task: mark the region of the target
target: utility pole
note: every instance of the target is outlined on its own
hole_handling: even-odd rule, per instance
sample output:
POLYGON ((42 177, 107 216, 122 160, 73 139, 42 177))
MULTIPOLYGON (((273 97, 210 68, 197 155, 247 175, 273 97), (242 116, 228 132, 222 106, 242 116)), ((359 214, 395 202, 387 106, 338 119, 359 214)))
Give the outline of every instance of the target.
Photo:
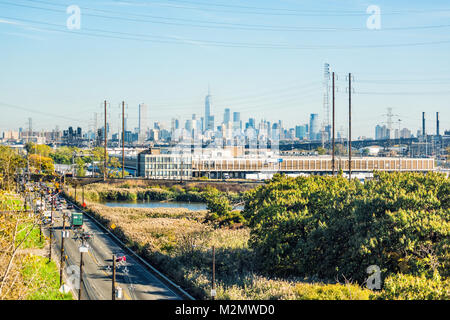
POLYGON ((124 174, 125 158, 125 141, 124 143, 125 135, 125 130, 124 119, 125 121, 124 112, 125 108, 124 103, 124 101, 122 101, 122 179, 124 178, 124 174))
POLYGON ((65 230, 65 213, 63 210, 63 228, 61 236, 61 249, 60 268, 60 287, 62 284, 62 274, 64 266, 64 248, 65 230))
POLYGON ((84 186, 82 183, 82 205, 84 208, 84 186))
POLYGON ((112 271, 112 300, 115 300, 115 293, 116 287, 115 289, 115 284, 116 278, 115 280, 116 274, 115 275, 116 270, 116 266, 115 261, 116 258, 114 254, 113 253, 112 260, 113 264, 112 271))
POLYGON ((53 198, 51 195, 51 217, 50 226, 49 230, 50 230, 49 250, 49 262, 51 262, 52 252, 52 240, 53 222, 53 215, 54 205, 53 198))
POLYGON ((353 74, 349 73, 349 136, 348 140, 349 146, 349 180, 351 180, 352 172, 352 126, 352 113, 351 102, 352 86, 351 88, 352 80, 352 75, 353 74))
POLYGON ((332 173, 334 177, 336 169, 335 166, 335 72, 333 72, 332 75, 332 173))
POLYGON ((80 275, 79 285, 78 300, 81 300, 81 295, 83 283, 84 283, 83 278, 83 253, 88 252, 89 249, 87 244, 85 244, 85 240, 86 240, 83 235, 81 239, 82 241, 82 243, 80 247, 79 246, 80 258, 80 272, 79 277, 80 275))
POLYGON ((79 289, 78 300, 81 300, 81 295, 83 280, 83 270, 82 272, 83 264, 83 252, 84 251, 80 250, 80 276, 79 289))
POLYGON ((77 184, 74 185, 75 189, 75 202, 77 202, 77 184))
POLYGON ((104 146, 104 179, 102 180, 106 181, 107 175, 106 170, 107 172, 107 102, 105 99, 104 104, 104 146))

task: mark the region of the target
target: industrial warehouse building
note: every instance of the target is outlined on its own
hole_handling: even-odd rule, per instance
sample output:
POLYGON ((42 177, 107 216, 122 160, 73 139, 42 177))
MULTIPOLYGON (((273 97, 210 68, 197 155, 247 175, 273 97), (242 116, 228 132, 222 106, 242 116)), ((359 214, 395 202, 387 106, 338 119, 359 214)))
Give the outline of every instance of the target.
MULTIPOLYGON (((214 179, 232 178, 243 179, 263 179, 271 177, 274 173, 283 173, 289 175, 332 174, 332 156, 266 156, 262 155, 252 156, 246 155, 238 157, 217 154, 213 155, 195 154, 178 154, 164 153, 158 150, 148 150, 131 157, 125 157, 125 169, 135 173, 136 176, 152 179, 185 180, 195 178, 206 177, 214 179)), ((352 171, 355 175, 373 173, 373 171, 395 171, 426 172, 435 170, 435 162, 433 158, 396 158, 374 157, 353 157, 352 162, 352 171)), ((347 158, 335 157, 335 171, 343 170, 344 174, 349 168, 349 162, 347 158)))

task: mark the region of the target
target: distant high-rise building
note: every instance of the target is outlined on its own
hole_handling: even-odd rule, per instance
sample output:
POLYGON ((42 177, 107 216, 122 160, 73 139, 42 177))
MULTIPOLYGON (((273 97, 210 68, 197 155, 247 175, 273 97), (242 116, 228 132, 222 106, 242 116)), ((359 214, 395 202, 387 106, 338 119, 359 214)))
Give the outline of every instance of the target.
POLYGON ((141 137, 141 139, 145 140, 148 127, 147 109, 147 105, 143 103, 141 104, 139 104, 139 110, 138 129, 139 134, 141 137))
POLYGON ((240 120, 240 112, 233 112, 233 122, 239 122, 240 120))
POLYGON ((377 125, 375 129, 375 139, 378 140, 383 140, 390 139, 391 132, 386 125, 380 126, 382 125, 377 125))
POLYGON ((205 99, 205 130, 214 130, 214 116, 212 116, 211 111, 211 97, 209 87, 208 89, 208 94, 205 99))
POLYGON ((224 112, 224 118, 223 123, 226 124, 229 122, 230 122, 231 118, 231 112, 230 108, 226 108, 224 112))
POLYGON ((410 130, 406 128, 405 128, 400 131, 400 138, 407 139, 411 138, 412 136, 412 134, 410 130))
POLYGON ((255 119, 253 118, 249 118, 248 125, 249 123, 249 127, 256 128, 255 125, 255 119))
POLYGON ((240 112, 233 112, 233 130, 235 130, 240 131, 242 128, 242 126, 240 118, 240 112))
POLYGON ((303 126, 296 126, 295 129, 295 137, 301 140, 305 139, 306 137, 307 130, 305 125, 301 125, 303 126))
POLYGON ((310 128, 309 132, 310 140, 316 140, 318 139, 319 131, 319 123, 318 114, 311 114, 310 117, 310 128))

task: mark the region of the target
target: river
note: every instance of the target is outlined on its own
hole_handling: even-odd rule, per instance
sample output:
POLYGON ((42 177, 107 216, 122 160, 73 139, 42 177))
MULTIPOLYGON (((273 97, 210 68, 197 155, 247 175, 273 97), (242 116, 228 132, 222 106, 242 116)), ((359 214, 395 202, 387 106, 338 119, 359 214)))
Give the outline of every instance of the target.
POLYGON ((117 202, 113 202, 111 201, 103 203, 103 204, 110 207, 116 207, 139 208, 183 208, 188 209, 194 211, 202 210, 206 210, 206 204, 204 203, 189 202, 175 201, 166 202, 156 201, 139 201, 123 202, 125 201, 117 202))
MULTIPOLYGON (((115 207, 138 208, 182 208, 187 209, 192 211, 207 210, 207 206, 206 203, 193 202, 173 201, 168 202, 156 201, 110 201, 101 204, 111 207, 115 207)), ((239 206, 234 210, 243 210, 243 206, 239 206)))

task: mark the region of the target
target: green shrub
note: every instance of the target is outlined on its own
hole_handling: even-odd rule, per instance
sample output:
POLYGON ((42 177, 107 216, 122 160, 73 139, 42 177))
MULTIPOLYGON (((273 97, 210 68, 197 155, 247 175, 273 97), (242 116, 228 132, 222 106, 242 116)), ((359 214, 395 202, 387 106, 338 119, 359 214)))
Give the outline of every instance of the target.
POLYGON ((388 277, 384 282, 383 291, 375 299, 392 300, 450 300, 450 280, 443 280, 437 275, 430 279, 425 277, 424 275, 417 277, 409 275, 399 274, 388 277))
POLYGON ((207 203, 208 214, 206 220, 214 223, 219 226, 230 226, 236 224, 245 224, 245 219, 243 215, 242 215, 240 211, 232 211, 232 207, 229 199, 227 195, 218 191, 217 189, 212 188, 205 192, 204 193, 204 197, 207 203))
POLYGON ((447 194, 442 190, 447 190, 450 183, 448 178, 436 173, 423 174, 413 173, 376 173, 374 179, 363 184, 356 180, 349 181, 342 177, 321 177, 317 176, 293 178, 277 175, 264 185, 245 193, 245 206, 243 214, 251 229, 250 245, 261 258, 257 261, 262 271, 273 274, 313 277, 333 280, 341 276, 363 284, 367 277, 366 268, 371 265, 379 265, 384 276, 400 272, 416 275, 425 274, 429 276, 436 270, 443 276, 447 276, 449 271, 450 211, 447 194))

